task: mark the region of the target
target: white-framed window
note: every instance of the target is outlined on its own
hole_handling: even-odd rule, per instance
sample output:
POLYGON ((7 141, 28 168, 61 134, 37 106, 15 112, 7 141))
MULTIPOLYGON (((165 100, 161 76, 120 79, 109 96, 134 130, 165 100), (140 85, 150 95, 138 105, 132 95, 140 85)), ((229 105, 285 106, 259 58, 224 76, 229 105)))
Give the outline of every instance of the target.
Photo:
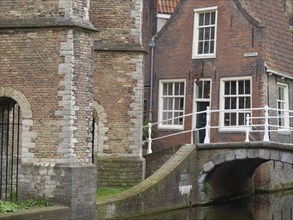
POLYGON ((287 84, 279 83, 277 83, 277 107, 279 111, 278 112, 278 122, 279 130, 286 130, 286 126, 288 129, 289 125, 289 112, 286 112, 286 110, 289 110, 289 101, 288 86, 287 84))
POLYGON ((252 84, 251 77, 241 77, 237 78, 221 78, 221 89, 220 93, 221 97, 220 106, 221 110, 225 110, 220 115, 220 126, 223 126, 222 130, 228 129, 233 129, 234 131, 239 130, 245 130, 246 118, 247 114, 251 115, 251 110, 246 110, 251 108, 252 96, 251 87, 252 89, 252 84))
POLYGON ((211 97, 211 79, 205 78, 207 79, 201 79, 197 82, 194 83, 198 86, 194 87, 196 88, 195 100, 198 101, 210 101, 211 97))
POLYGON ((184 118, 180 117, 178 117, 184 115, 185 97, 185 80, 161 80, 159 86, 159 121, 164 121, 160 123, 159 122, 158 128, 171 129, 183 129, 184 127, 184 118))
POLYGON ((194 24, 193 37, 192 54, 192 58, 194 59, 211 58, 215 58, 216 56, 216 43, 217 21, 217 6, 214 7, 202 8, 194 10, 194 24))

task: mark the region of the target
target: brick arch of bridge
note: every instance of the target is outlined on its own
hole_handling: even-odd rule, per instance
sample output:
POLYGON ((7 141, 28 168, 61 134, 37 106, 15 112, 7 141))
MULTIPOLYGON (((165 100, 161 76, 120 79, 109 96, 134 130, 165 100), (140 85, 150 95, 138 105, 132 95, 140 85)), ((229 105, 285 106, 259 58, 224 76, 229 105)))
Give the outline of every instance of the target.
POLYGON ((198 149, 197 163, 198 169, 198 202, 202 204, 214 201, 219 199, 223 199, 235 196, 245 195, 252 192, 253 189, 252 178, 255 169, 263 163, 269 161, 277 161, 289 164, 293 164, 293 145, 287 145, 271 143, 243 143, 239 144, 231 144, 207 146, 199 146, 198 149))
POLYGON ((32 112, 31 107, 29 102, 23 93, 11 87, 1 87, 0 85, 0 97, 7 97, 12 99, 17 102, 17 103, 20 107, 22 116, 22 137, 26 137, 21 139, 22 140, 21 147, 21 158, 22 162, 26 162, 33 158, 33 154, 32 153, 28 153, 30 147, 31 149, 34 145, 33 141, 32 141, 35 137, 35 135, 31 128, 33 125, 32 112))

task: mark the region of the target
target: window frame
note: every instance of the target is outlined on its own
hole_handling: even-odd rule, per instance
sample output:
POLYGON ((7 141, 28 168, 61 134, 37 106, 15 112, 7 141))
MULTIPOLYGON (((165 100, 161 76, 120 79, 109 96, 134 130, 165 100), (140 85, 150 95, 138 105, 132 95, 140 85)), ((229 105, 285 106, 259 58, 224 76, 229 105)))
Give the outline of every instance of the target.
MULTIPOLYGON (((281 110, 289 110, 289 88, 288 84, 278 82, 277 85, 277 95, 276 99, 277 109, 279 109, 279 105, 278 105, 280 102, 284 103, 284 108, 281 110), (282 88, 284 93, 284 100, 279 99, 279 88, 282 88)), ((283 127, 289 127, 290 125, 290 120, 289 118, 285 118, 284 121, 284 125, 280 125, 283 127)), ((277 121, 278 131, 289 131, 289 129, 285 128, 280 128, 279 125, 279 118, 277 118, 277 121)), ((289 116, 289 112, 284 112, 284 116, 289 116)), ((277 117, 279 115, 278 111, 277 113, 277 117)))
POLYGON ((209 7, 194 9, 194 19, 193 32, 192 51, 192 59, 201 59, 216 58, 217 37, 217 34, 218 8, 217 6, 212 6, 214 7, 209 7), (215 12, 215 21, 214 28, 215 26, 214 35, 214 49, 213 53, 202 54, 198 54, 199 34, 199 14, 204 13, 208 13, 210 12, 215 12))
MULTIPOLYGON (((158 129, 162 129, 179 130, 184 130, 184 117, 183 120, 182 125, 174 125, 172 121, 172 125, 168 124, 164 124, 160 122, 163 120, 163 98, 164 100, 163 93, 163 87, 164 83, 173 83, 173 87, 175 83, 184 83, 184 95, 175 96, 178 97, 182 97, 184 98, 183 103, 183 108, 182 112, 184 116, 185 112, 186 94, 186 80, 184 79, 170 79, 168 80, 160 80, 159 83, 159 88, 158 107, 158 121, 161 123, 158 123, 158 129)), ((174 114, 174 108, 172 110, 172 114, 174 114)), ((175 97, 174 95, 173 97, 175 97)), ((174 106, 174 104, 172 105, 174 106)))
MULTIPOLYGON (((225 99, 227 96, 228 95, 225 96, 225 82, 230 81, 244 81, 249 80, 250 82, 250 96, 246 95, 244 96, 246 97, 250 97, 250 108, 252 108, 252 86, 253 88, 252 82, 253 84, 252 77, 250 76, 244 76, 242 77, 227 77, 221 78, 220 83, 220 114, 219 121, 220 131, 239 131, 243 132, 246 131, 246 123, 243 124, 245 125, 239 125, 239 120, 237 120, 237 124, 235 125, 229 126, 225 125, 225 113, 223 112, 225 109, 225 99)), ((238 92, 236 87, 237 95, 235 95, 233 96, 237 98, 237 100, 239 100, 238 98, 243 96, 240 96, 239 94, 239 90, 238 92)), ((240 110, 239 108, 239 104, 237 101, 235 110, 240 110)), ((252 111, 250 111, 249 113, 251 117, 252 115, 252 111)), ((246 115, 245 113, 244 119, 246 122, 246 115)), ((230 95, 231 98, 233 95, 230 95)), ((237 111, 235 111, 236 113, 237 115, 237 111)))

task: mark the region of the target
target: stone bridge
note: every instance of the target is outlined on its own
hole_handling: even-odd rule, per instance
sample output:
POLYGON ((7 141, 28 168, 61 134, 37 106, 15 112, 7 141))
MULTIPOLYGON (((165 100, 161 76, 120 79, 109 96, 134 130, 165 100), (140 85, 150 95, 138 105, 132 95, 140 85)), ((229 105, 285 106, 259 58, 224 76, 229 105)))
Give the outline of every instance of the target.
POLYGON ((155 161, 160 168, 154 172, 146 179, 134 187, 111 199, 106 201, 102 201, 97 204, 97 210, 101 217, 100 219, 106 219, 126 217, 133 215, 138 215, 185 207, 189 207, 194 205, 207 204, 218 200, 236 196, 247 195, 253 191, 252 178, 253 174, 256 168, 263 163, 271 160, 293 165, 293 145, 289 144, 281 144, 265 142, 245 142, 241 143, 200 144, 196 145, 184 145, 180 148, 166 149, 165 153, 157 152, 146 156, 147 164, 152 164, 151 160, 155 161))
POLYGON ((251 193, 253 190, 252 177, 257 167, 263 163, 271 160, 293 165, 293 145, 276 143, 262 142, 244 142, 242 143, 231 143, 209 144, 198 144, 197 151, 197 165, 198 173, 197 177, 198 187, 197 202, 200 204, 207 203, 219 199, 234 196, 239 196, 251 193))

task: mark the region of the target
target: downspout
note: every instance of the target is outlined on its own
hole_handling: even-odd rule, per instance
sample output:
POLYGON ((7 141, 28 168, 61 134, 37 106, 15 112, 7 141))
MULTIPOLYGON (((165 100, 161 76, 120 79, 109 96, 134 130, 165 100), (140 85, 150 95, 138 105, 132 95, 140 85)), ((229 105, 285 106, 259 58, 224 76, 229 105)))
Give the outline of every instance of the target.
POLYGON ((150 41, 149 45, 151 49, 151 58, 150 63, 151 67, 150 72, 150 87, 149 102, 150 100, 149 109, 149 122, 152 122, 152 118, 153 104, 153 86, 154 70, 154 51, 156 44, 155 37, 153 36, 150 41))

